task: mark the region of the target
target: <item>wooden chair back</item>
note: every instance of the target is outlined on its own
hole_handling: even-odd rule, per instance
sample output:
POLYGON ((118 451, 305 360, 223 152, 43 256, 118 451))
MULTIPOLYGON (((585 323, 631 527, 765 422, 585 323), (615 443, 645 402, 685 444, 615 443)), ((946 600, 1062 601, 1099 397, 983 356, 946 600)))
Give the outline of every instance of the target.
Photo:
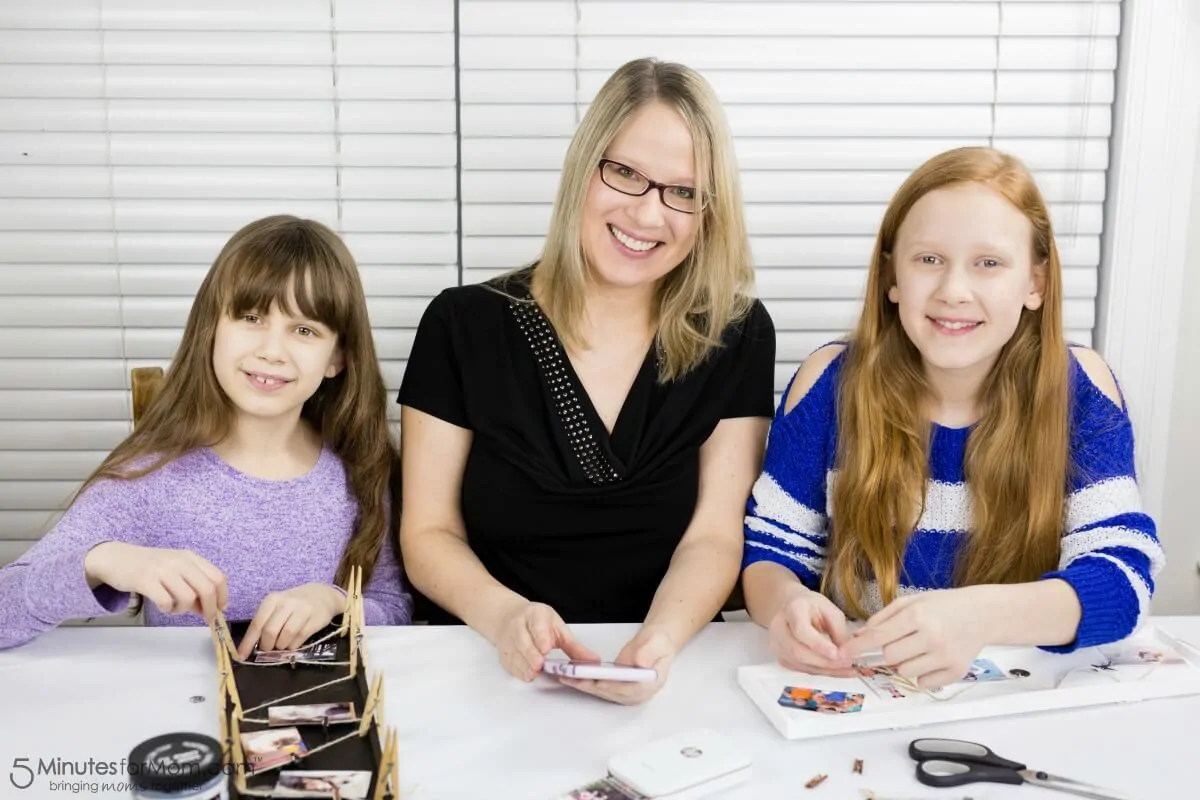
POLYGON ((157 393, 163 383, 164 371, 161 367, 139 367, 131 369, 132 404, 133 426, 137 427, 146 409, 157 393))

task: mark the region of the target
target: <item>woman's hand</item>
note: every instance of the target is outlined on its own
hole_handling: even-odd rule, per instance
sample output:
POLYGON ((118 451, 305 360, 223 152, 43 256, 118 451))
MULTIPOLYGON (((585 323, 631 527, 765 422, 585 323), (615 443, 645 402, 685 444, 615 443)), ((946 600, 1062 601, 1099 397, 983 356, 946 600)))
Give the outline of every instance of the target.
POLYGON ((945 590, 925 591, 896 600, 868 620, 840 650, 844 658, 856 659, 869 652, 882 650, 884 663, 896 669, 900 675, 915 682, 923 689, 935 689, 962 679, 987 642, 987 612, 994 604, 989 602, 991 586, 976 586, 945 590))
POLYGON ((521 600, 503 620, 494 642, 502 666, 514 676, 528 683, 540 673, 546 656, 551 650, 560 649, 572 660, 599 661, 600 657, 577 640, 561 617, 549 605, 521 600))
POLYGON ((300 648, 312 635, 326 627, 345 607, 345 595, 331 584, 309 583, 285 591, 268 594, 258 608, 238 648, 238 659, 247 659, 257 644, 261 650, 290 650, 300 648))
POLYGON ((633 705, 643 703, 655 695, 665 683, 669 669, 678 648, 666 633, 656 628, 643 626, 636 636, 620 651, 614 663, 657 670, 657 679, 651 682, 636 682, 563 678, 558 679, 563 684, 612 702, 627 705, 633 705))
POLYGON ((90 549, 84 560, 85 574, 90 586, 107 585, 120 592, 135 593, 145 598, 166 614, 199 613, 209 623, 215 618, 217 611, 224 611, 228 602, 228 589, 226 576, 205 558, 186 550, 146 547, 119 542, 104 542, 90 549))
POLYGON ((784 667, 806 673, 847 677, 854 675, 852 660, 841 653, 839 648, 852 641, 844 614, 831 600, 823 595, 798 585, 795 596, 779 609, 768 626, 769 643, 771 651, 784 667))

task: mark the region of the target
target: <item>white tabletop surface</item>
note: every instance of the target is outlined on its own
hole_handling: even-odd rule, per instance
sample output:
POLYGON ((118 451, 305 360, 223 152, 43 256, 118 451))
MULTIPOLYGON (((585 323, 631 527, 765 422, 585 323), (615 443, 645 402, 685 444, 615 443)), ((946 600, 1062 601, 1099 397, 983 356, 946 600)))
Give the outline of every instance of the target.
MULTIPOLYGON (((462 627, 368 628, 370 668, 385 671, 387 724, 397 727, 402 800, 448 800, 477 797, 546 800, 604 774, 611 753, 694 727, 711 727, 736 738, 753 756, 753 781, 721 797, 857 800, 863 787, 885 798, 1031 800, 1071 796, 1029 786, 976 785, 957 789, 932 789, 917 783, 905 747, 915 736, 944 736, 982 742, 1000 754, 1038 769, 1120 791, 1142 800, 1200 796, 1200 697, 1145 702, 836 737, 822 741, 790 742, 780 736, 736 685, 735 667, 769 660, 764 631, 750 622, 711 624, 678 657, 666 686, 654 700, 638 708, 612 705, 541 679, 526 685, 503 673, 490 646, 474 632, 462 627), (803 784, 819 772, 830 776, 818 788, 806 791, 803 784), (851 774, 856 757, 865 760, 864 775, 851 774)), ((0 798, 27 800, 81 796, 128 798, 120 776, 100 774, 99 762, 120 762, 141 740, 170 731, 197 731, 216 736, 215 659, 207 629, 59 628, 20 648, 0 653, 0 798), (12 768, 21 757, 36 770, 53 760, 98 763, 81 778, 36 774, 29 789, 17 790, 9 778, 25 783, 28 774, 12 768)), ((574 626, 582 641, 611 658, 636 629, 631 625, 574 626)), ((1162 628, 1192 642, 1200 642, 1199 617, 1155 619, 1162 628)))

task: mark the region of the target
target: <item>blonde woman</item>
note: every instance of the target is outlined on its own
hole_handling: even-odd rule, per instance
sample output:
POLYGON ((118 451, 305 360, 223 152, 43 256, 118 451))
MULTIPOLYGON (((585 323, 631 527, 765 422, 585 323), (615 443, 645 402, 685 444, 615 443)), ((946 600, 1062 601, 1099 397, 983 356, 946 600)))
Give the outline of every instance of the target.
POLYGON ((872 258, 863 313, 849 342, 824 347, 810 356, 794 378, 772 426, 763 475, 757 480, 746 520, 745 597, 752 618, 768 628, 772 649, 786 665, 812 673, 848 674, 856 658, 879 648, 901 675, 931 689, 963 678, 983 646, 1037 645, 1059 653, 1127 637, 1144 617, 1163 558, 1153 521, 1142 509, 1135 473, 1133 432, 1116 379, 1098 354, 1063 339, 1061 267, 1047 209, 1032 177, 1019 160, 989 148, 963 148, 938 155, 917 169, 898 191, 885 214, 872 258), (853 635, 846 625, 846 615, 868 619, 853 635))
POLYGON ((730 135, 716 97, 701 76, 681 65, 639 59, 620 68, 601 89, 569 146, 547 239, 537 262, 484 285, 448 289, 432 302, 418 329, 401 391, 404 477, 401 545, 410 580, 433 604, 432 623, 463 621, 491 641, 507 671, 529 682, 555 647, 580 660, 600 658, 572 635, 567 623, 637 622, 642 626, 615 661, 658 670, 656 683, 627 683, 562 679, 564 683, 619 703, 643 702, 664 683, 672 658, 699 629, 717 615, 738 577, 745 503, 759 467, 773 403, 774 328, 763 306, 751 298, 753 276, 730 135))

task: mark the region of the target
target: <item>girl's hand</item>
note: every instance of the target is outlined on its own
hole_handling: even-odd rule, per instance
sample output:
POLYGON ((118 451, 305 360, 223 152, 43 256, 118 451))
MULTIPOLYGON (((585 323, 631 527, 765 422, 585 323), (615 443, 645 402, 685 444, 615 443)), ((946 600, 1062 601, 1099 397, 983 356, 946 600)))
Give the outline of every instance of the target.
POLYGON ((806 673, 846 677, 853 676, 852 660, 841 653, 839 649, 851 640, 844 614, 828 597, 800 586, 798 594, 778 611, 768 627, 770 649, 785 667, 806 673))
POLYGON ((560 649, 571 659, 591 661, 599 661, 600 657, 577 640, 560 616, 549 605, 522 601, 505 618, 494 643, 502 665, 509 673, 526 682, 532 681, 541 671, 546 656, 551 650, 560 649))
POLYGON ((884 663, 897 669, 900 675, 915 682, 923 689, 935 689, 962 679, 969 671, 973 661, 987 643, 985 615, 992 604, 988 601, 989 587, 977 586, 946 590, 926 591, 898 599, 869 619, 840 650, 844 658, 855 659, 869 652, 882 650, 884 663))
POLYGON ((92 587, 105 584, 120 592, 140 594, 166 614, 199 613, 208 623, 214 619, 218 610, 223 611, 228 603, 227 577, 211 563, 197 554, 184 550, 146 547, 117 542, 104 542, 92 548, 84 558, 84 567, 87 580, 92 587))
POLYGON ((324 628, 345 608, 345 595, 331 584, 309 583, 285 591, 268 594, 258 608, 237 650, 239 659, 246 659, 257 644, 261 650, 291 650, 300 648, 312 635, 324 628))
POLYGON ((658 678, 652 682, 636 682, 559 678, 561 683, 576 689, 619 704, 632 705, 643 703, 653 697, 664 685, 674 656, 678 649, 668 635, 658 629, 643 627, 633 639, 620 651, 614 663, 656 669, 658 678))

